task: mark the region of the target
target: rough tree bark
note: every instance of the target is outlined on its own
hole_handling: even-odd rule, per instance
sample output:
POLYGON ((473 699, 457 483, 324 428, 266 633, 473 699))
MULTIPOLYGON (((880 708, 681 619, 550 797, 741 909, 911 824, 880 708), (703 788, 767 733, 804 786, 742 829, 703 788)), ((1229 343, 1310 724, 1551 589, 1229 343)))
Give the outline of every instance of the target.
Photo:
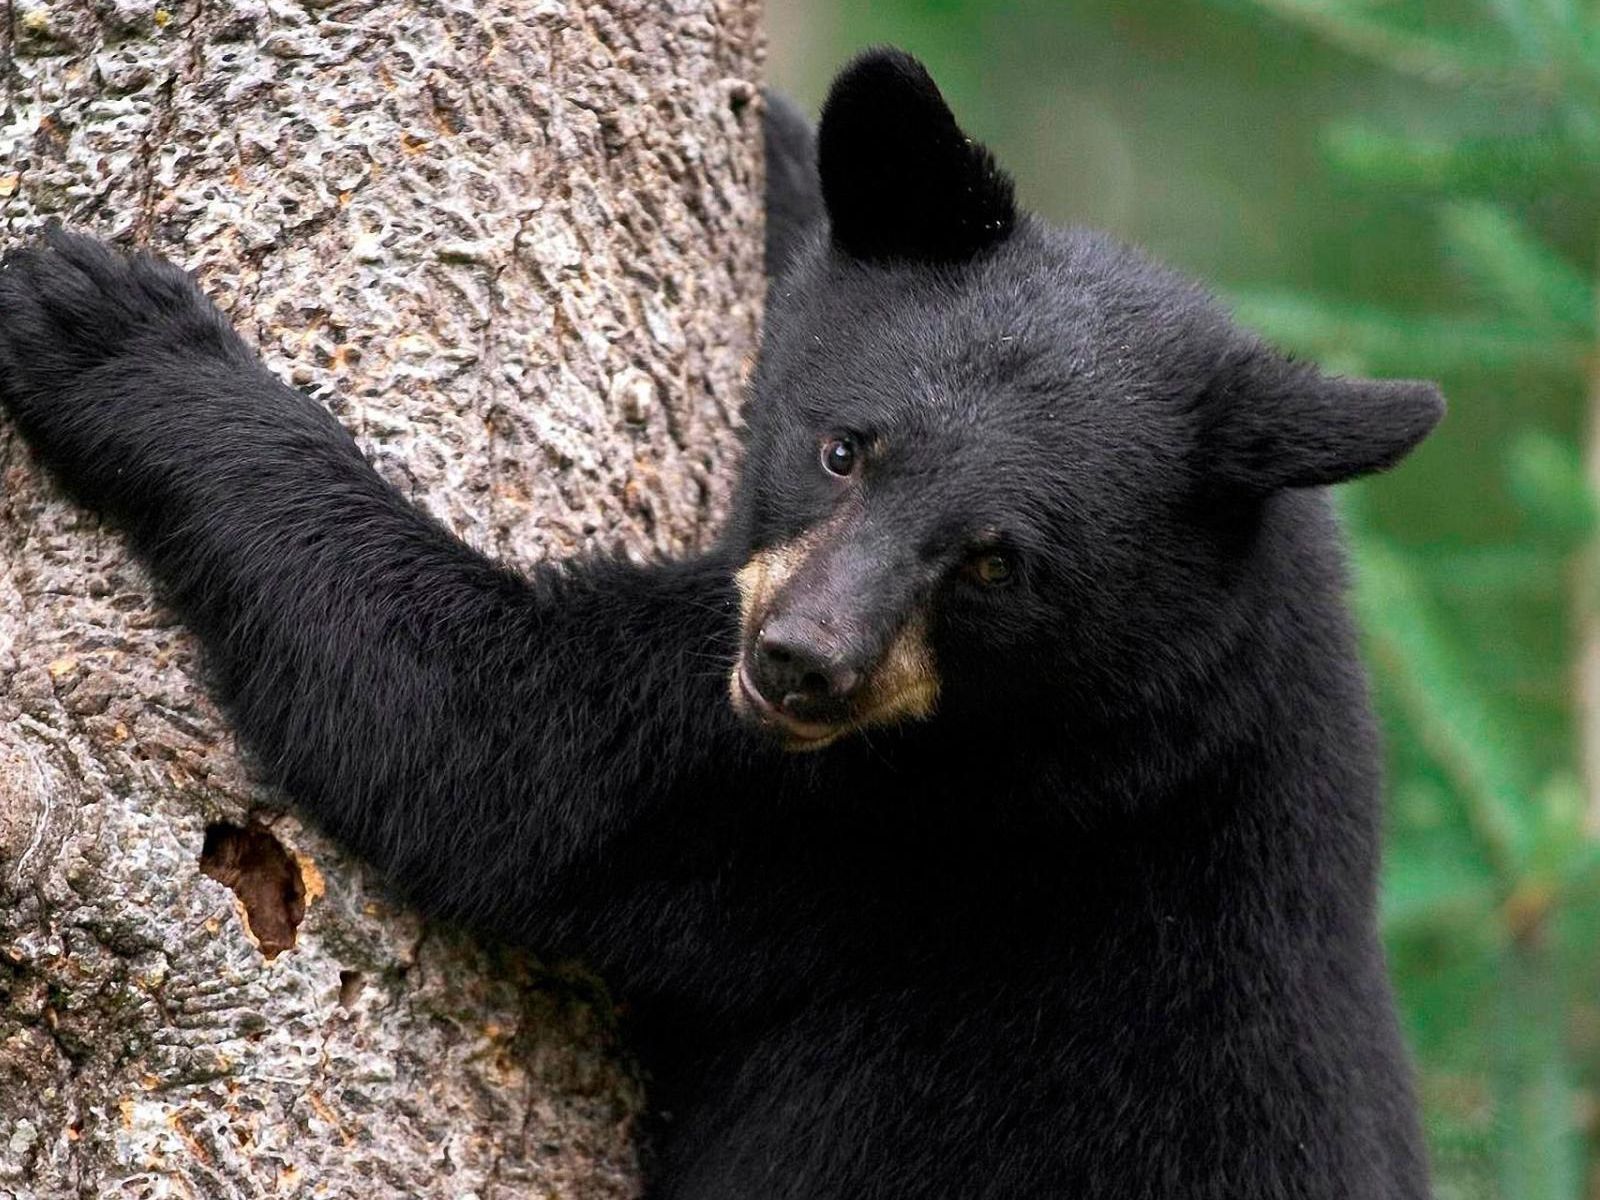
MULTIPOLYGON (((7 0, 0 0, 0 245, 31 233, 49 216, 168 253, 193 268, 280 372, 328 399, 391 480, 479 547, 518 563, 621 542, 640 552, 678 552, 705 540, 726 494, 741 378, 753 349, 761 288, 756 0, 7 0)), ((52 493, 9 428, 0 434, 0 1196, 624 1196, 636 1187, 629 1129, 640 1095, 617 1047, 610 1002, 574 971, 466 940, 399 910, 361 868, 250 780, 194 677, 194 645, 157 606, 117 537, 52 493)))

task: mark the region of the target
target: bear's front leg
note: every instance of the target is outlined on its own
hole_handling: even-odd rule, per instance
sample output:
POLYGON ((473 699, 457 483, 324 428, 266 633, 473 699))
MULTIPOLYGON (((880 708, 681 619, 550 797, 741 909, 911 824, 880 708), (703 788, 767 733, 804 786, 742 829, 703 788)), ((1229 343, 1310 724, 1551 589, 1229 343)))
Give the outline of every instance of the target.
MULTIPOLYGON (((700 846, 708 779, 726 783, 746 745, 722 693, 727 669, 703 670, 705 660, 731 653, 736 609, 730 567, 714 558, 641 567, 603 557, 521 576, 475 552, 382 481, 328 411, 270 375, 183 271, 150 256, 124 257, 84 237, 52 232, 44 245, 11 252, 0 270, 0 400, 45 462, 76 496, 122 524, 169 605, 203 643, 213 690, 262 769, 349 846, 382 866, 424 907, 548 944, 581 929, 590 960, 645 978, 683 969, 684 924, 710 918, 647 872, 631 875, 608 850, 646 818, 700 846)), ((680 857, 662 834, 648 842, 671 862, 680 857)), ((727 784, 731 804, 749 793, 727 784)))
POLYGON ((220 408, 238 401, 240 376, 259 386, 261 369, 251 352, 184 271, 152 255, 123 256, 92 239, 53 228, 41 243, 11 250, 0 262, 0 401, 47 464, 79 501, 129 519, 174 499, 171 488, 220 408))

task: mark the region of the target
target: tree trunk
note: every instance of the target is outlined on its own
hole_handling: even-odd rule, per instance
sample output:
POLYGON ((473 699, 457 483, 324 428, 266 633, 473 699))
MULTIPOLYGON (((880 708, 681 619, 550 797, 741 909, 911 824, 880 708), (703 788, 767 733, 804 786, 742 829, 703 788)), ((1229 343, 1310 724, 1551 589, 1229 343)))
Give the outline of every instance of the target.
MULTIPOLYGON (((761 287, 756 0, 221 0, 0 0, 0 196, 8 245, 50 218, 160 250, 191 267, 280 374, 326 398, 390 479, 476 546, 517 563, 623 543, 636 552, 676 553, 705 542, 727 496, 742 375, 754 347, 761 287)), ((250 779, 196 678, 194 642, 157 606, 118 537, 55 495, 9 428, 0 429, 0 1195, 31 1196, 625 1196, 637 1188, 630 1129, 641 1095, 617 1046, 611 1003, 578 972, 479 944, 407 914, 352 860, 250 779)))

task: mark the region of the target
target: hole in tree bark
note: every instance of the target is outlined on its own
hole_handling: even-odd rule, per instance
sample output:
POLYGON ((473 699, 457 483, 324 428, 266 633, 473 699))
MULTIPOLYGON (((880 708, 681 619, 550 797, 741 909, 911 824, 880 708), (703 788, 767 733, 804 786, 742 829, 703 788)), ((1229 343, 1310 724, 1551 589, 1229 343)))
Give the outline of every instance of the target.
POLYGON ((272 834, 259 825, 241 827, 226 822, 208 826, 199 863, 203 873, 231 888, 243 906, 247 929, 268 961, 294 945, 297 928, 305 913, 305 887, 299 864, 272 834))
POLYGON ((358 970, 346 969, 339 972, 340 985, 339 990, 339 1005, 347 1010, 351 1009, 359 998, 364 986, 364 977, 362 972, 358 970))

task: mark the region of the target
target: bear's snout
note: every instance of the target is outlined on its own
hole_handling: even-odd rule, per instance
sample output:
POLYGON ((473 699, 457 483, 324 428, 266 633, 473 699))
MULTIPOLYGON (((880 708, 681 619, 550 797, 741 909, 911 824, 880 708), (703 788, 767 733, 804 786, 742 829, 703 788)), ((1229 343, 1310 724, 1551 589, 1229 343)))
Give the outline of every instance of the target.
POLYGON ((779 735, 789 749, 819 749, 853 730, 930 717, 939 693, 939 681, 927 639, 927 622, 915 575, 890 556, 865 550, 839 528, 819 527, 793 540, 758 552, 736 575, 741 601, 742 647, 729 678, 730 697, 736 712, 779 735))
POLYGON ((763 625, 751 650, 749 667, 750 681, 762 697, 786 714, 808 721, 836 722, 846 717, 848 703, 864 674, 851 660, 847 647, 820 622, 801 614, 779 614, 763 625))

